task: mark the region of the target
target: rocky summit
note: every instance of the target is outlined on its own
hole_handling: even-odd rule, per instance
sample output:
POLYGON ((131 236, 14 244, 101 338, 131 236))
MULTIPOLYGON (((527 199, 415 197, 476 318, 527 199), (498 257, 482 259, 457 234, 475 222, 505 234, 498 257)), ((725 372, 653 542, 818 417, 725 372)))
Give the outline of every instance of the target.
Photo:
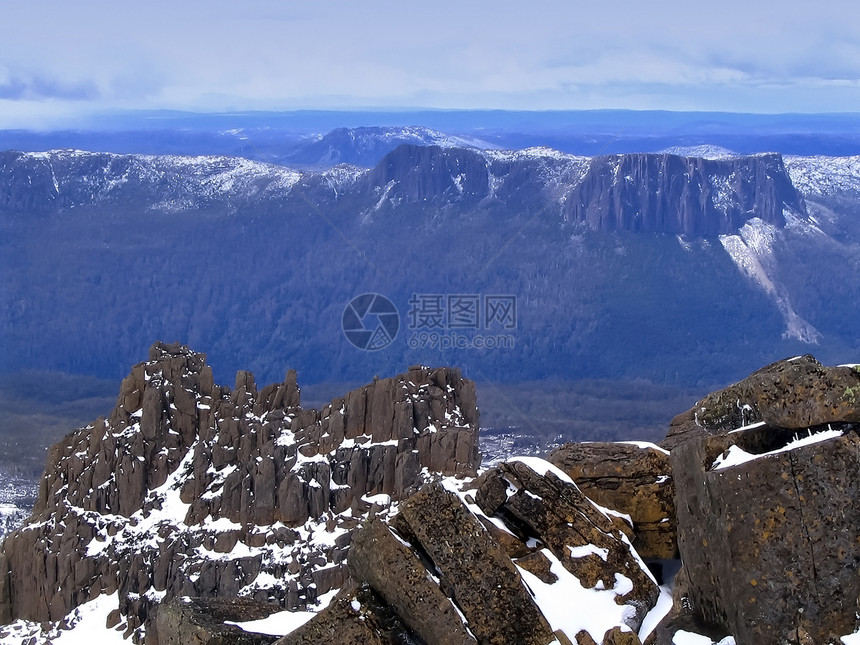
POLYGON ((112 415, 69 435, 52 449, 33 517, 4 541, 0 562, 0 644, 51 642, 71 630, 101 642, 220 645, 403 644, 426 645, 678 645, 705 643, 728 645, 847 645, 860 637, 860 605, 857 464, 860 458, 860 366, 825 367, 808 355, 780 361, 702 399, 673 421, 661 446, 642 442, 566 444, 544 458, 512 457, 479 472, 475 386, 453 369, 415 366, 399 377, 377 380, 318 410, 303 410, 294 371, 283 382, 258 390, 250 373, 239 372, 234 389, 215 385, 204 356, 183 346, 158 344, 124 381, 112 415))
POLYGON ((295 372, 288 372, 285 382, 258 390, 250 373, 238 372, 234 389, 216 385, 204 356, 183 346, 155 344, 148 361, 135 366, 122 384, 117 404, 110 416, 68 435, 51 449, 33 516, 23 528, 7 536, 0 559, 0 618, 56 622, 87 601, 119 592, 119 605, 110 622, 123 626, 125 635, 140 641, 159 604, 183 596, 222 597, 243 596, 296 609, 315 603, 318 597, 344 583, 346 549, 352 531, 368 512, 378 513, 422 484, 430 472, 447 475, 474 475, 478 462, 477 442, 478 424, 474 385, 455 370, 415 367, 400 377, 377 380, 318 410, 301 408, 295 372))

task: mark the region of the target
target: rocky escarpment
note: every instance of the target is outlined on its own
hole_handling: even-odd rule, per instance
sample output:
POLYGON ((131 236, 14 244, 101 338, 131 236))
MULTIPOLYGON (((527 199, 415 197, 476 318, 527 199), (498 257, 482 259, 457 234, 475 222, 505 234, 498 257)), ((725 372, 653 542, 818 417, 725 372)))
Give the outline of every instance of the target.
POLYGON ((562 154, 545 148, 506 152, 451 146, 403 144, 391 151, 371 170, 342 165, 326 171, 300 171, 238 158, 123 155, 69 151, 42 153, 0 152, 0 213, 39 215, 62 212, 87 206, 132 204, 144 210, 175 212, 223 208, 230 212, 249 208, 259 212, 307 205, 307 199, 324 209, 339 209, 344 203, 365 214, 419 205, 466 210, 475 208, 552 210, 568 221, 583 223, 593 230, 668 233, 694 237, 733 234, 753 217, 780 228, 785 225, 784 210, 806 218, 805 202, 795 188, 779 153, 711 159, 662 154, 626 154, 588 158, 562 154))
POLYGON ((429 474, 473 475, 478 464, 475 387, 455 370, 416 367, 400 377, 375 381, 318 410, 302 410, 294 371, 283 382, 258 390, 250 373, 239 372, 234 389, 216 385, 204 356, 179 345, 155 344, 148 362, 136 365, 124 381, 113 413, 68 436, 51 449, 37 504, 28 525, 6 537, 0 562, 0 616, 38 621, 59 620, 77 606, 99 596, 120 592, 114 623, 139 640, 158 603, 174 597, 243 596, 298 609, 314 603, 319 595, 344 583, 346 572, 343 562, 352 531, 368 510, 384 513, 387 505, 417 488, 429 474))
POLYGON ((98 601, 104 625, 154 645, 191 642, 207 645, 413 644, 656 645, 718 641, 722 645, 840 645, 848 634, 860 634, 860 593, 856 467, 860 460, 860 366, 824 367, 809 355, 781 361, 705 398, 674 420, 662 447, 641 442, 566 444, 551 454, 552 463, 533 457, 512 458, 477 474, 475 389, 454 370, 415 367, 401 377, 376 381, 318 411, 302 411, 294 375, 258 392, 249 374, 240 372, 234 390, 215 386, 202 356, 183 347, 155 345, 150 361, 133 368, 111 417, 66 438, 52 451, 39 504, 29 524, 6 540, 0 564, 0 618, 6 621, 26 615, 63 618, 48 628, 16 620, 9 643, 50 640, 98 601), (264 632, 259 620, 287 613, 290 626, 264 632), (284 609, 317 609, 300 617, 284 609))
POLYGON ((747 221, 755 217, 780 228, 785 225, 784 209, 806 216, 805 203, 793 185, 780 155, 774 153, 714 160, 663 154, 632 154, 597 157, 592 160, 587 174, 565 199, 564 213, 571 220, 585 222, 592 230, 670 233, 688 236, 711 236, 733 233, 747 221))

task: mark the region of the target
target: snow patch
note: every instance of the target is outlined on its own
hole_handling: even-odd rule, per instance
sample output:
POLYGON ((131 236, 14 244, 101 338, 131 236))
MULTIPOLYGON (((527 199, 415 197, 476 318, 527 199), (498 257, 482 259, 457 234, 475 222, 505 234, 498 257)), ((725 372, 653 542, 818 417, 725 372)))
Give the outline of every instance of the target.
POLYGON ((809 433, 805 438, 795 435, 795 439, 785 446, 775 450, 760 454, 752 454, 744 450, 737 445, 733 445, 715 460, 711 467, 712 471, 723 470, 758 459, 764 458, 843 436, 843 432, 839 430, 829 430, 816 433, 809 433))

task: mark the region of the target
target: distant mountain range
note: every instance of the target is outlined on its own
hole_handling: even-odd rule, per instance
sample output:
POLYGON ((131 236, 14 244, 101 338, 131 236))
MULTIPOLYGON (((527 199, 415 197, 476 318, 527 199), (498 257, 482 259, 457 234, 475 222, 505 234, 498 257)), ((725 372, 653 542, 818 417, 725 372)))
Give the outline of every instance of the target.
POLYGON ((179 340, 208 349, 216 374, 247 366, 263 381, 278 380, 287 366, 298 369, 304 382, 361 379, 370 371, 388 375, 414 363, 461 365, 472 379, 510 381, 548 378, 637 378, 684 384, 724 382, 771 360, 810 349, 830 363, 855 358, 860 348, 860 232, 858 157, 742 155, 710 148, 693 157, 670 154, 618 154, 589 158, 540 147, 510 152, 423 129, 363 128, 306 140, 283 154, 304 155, 301 166, 371 158, 392 146, 373 167, 345 164, 310 170, 226 156, 126 155, 72 151, 0 153, 0 273, 6 294, 0 320, 3 371, 38 368, 116 377, 154 340, 179 340), (371 353, 354 347, 341 329, 346 304, 364 292, 385 295, 399 312, 400 329, 390 345, 371 353), (509 319, 489 319, 487 307, 507 302, 509 319))
POLYGON ((781 115, 617 110, 570 111, 405 111, 385 112, 368 110, 355 112, 343 111, 258 112, 207 114, 156 111, 108 113, 58 131, 0 131, 0 149, 39 151, 66 148, 130 154, 155 154, 241 156, 252 160, 313 168, 342 162, 371 167, 400 143, 473 146, 478 148, 519 149, 545 146, 570 154, 593 156, 606 154, 658 152, 670 148, 720 147, 746 154, 775 151, 785 154, 843 156, 860 154, 860 114, 785 114, 781 115))

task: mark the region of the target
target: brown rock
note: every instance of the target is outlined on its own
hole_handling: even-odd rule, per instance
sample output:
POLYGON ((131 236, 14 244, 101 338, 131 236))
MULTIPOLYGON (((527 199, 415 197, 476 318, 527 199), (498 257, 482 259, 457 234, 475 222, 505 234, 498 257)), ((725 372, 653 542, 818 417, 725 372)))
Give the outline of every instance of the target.
POLYGON ((4 553, 0 550, 0 625, 8 624, 12 619, 12 608, 10 594, 10 573, 7 559, 4 553))
POLYGON ((541 476, 524 463, 515 460, 500 464, 482 475, 475 497, 478 505, 485 514, 504 517, 508 526, 523 531, 523 537, 536 536, 546 545, 568 571, 578 578, 583 587, 592 588, 600 584, 607 589, 615 588, 618 573, 633 582, 631 590, 616 600, 635 609, 628 625, 631 629, 638 629, 644 617, 658 599, 659 589, 623 536, 608 518, 574 484, 562 480, 550 471, 541 476), (497 493, 504 488, 509 489, 504 499, 497 493))
POLYGON ((410 548, 392 534, 389 528, 379 520, 373 520, 355 534, 348 556, 349 566, 356 579, 365 582, 394 609, 404 623, 427 642, 442 645, 463 645, 476 642, 468 633, 450 600, 446 597, 410 548))
POLYGON ((675 489, 668 452, 658 447, 645 444, 591 442, 587 443, 568 443, 552 451, 547 459, 571 477, 586 496, 603 506, 630 516, 634 527, 633 545, 641 557, 648 559, 677 559, 676 524, 674 502, 675 489))
POLYGON ((826 643, 831 634, 850 634, 858 628, 856 609, 860 600, 860 580, 855 572, 860 557, 856 528, 860 523, 860 508, 856 503, 860 490, 856 475, 860 454, 860 441, 856 430, 842 424, 845 435, 814 444, 779 452, 730 467, 714 469, 714 462, 730 444, 755 454, 762 450, 762 442, 770 437, 769 451, 780 447, 774 440, 782 435, 784 445, 791 437, 756 429, 715 437, 700 436, 687 439, 671 452, 677 488, 679 547, 689 581, 687 598, 697 619, 734 635, 739 643, 773 644, 797 641, 801 629, 816 643, 826 643))
POLYGON ((290 634, 276 641, 276 645, 391 645, 410 643, 417 645, 426 645, 402 623, 389 606, 366 585, 347 585, 336 595, 327 608, 319 613, 304 625, 290 634))
POLYGON ((236 626, 225 624, 226 621, 242 622, 261 619, 281 610, 278 606, 246 599, 213 599, 185 598, 162 604, 158 609, 155 624, 155 638, 158 645, 187 645, 191 643, 195 645, 270 645, 278 639, 272 636, 247 632, 236 626))
POLYGON ((624 631, 619 626, 607 631, 603 637, 602 644, 605 645, 642 645, 641 641, 636 633, 631 631, 624 631))
POLYGON ((553 584, 558 581, 558 577, 551 571, 551 562, 541 551, 536 551, 525 556, 519 558, 515 560, 517 566, 533 574, 542 581, 548 584, 553 584))
POLYGON ((823 366, 810 355, 783 360, 764 367, 738 383, 708 395, 687 412, 675 418, 662 445, 670 449, 687 438, 707 434, 719 434, 762 421, 771 426, 797 430, 825 424, 845 422, 860 423, 860 371, 856 368, 823 366))
POLYGON ((430 460, 445 474, 472 472, 477 468, 477 411, 466 409, 470 400, 474 406, 474 387, 452 368, 426 369, 375 382, 334 401, 320 410, 300 410, 295 371, 287 372, 286 381, 258 391, 252 374, 239 371, 234 390, 215 385, 204 356, 178 344, 155 343, 148 362, 135 365, 122 385, 116 408, 109 416, 70 434, 50 450, 32 525, 9 535, 5 544, 9 575, 0 567, 0 614, 37 621, 61 620, 71 609, 103 593, 120 590, 120 609, 129 634, 141 634, 153 607, 152 590, 166 598, 228 596, 244 588, 292 608, 304 607, 343 581, 348 532, 333 544, 295 545, 292 561, 268 564, 259 552, 240 558, 233 554, 264 544, 292 545, 298 538, 286 528, 268 529, 277 520, 296 527, 312 519, 329 530, 352 530, 363 513, 381 510, 361 502, 362 496, 385 493, 397 500, 408 496, 423 483, 422 467, 430 460), (178 497, 189 506, 185 515, 143 530, 140 520, 161 509, 166 494, 154 492, 174 475, 182 482, 178 497), (256 589, 255 582, 263 569, 275 577, 290 573, 288 586, 256 589), (417 431, 414 416, 417 408, 424 410, 426 424, 417 431), (201 548, 224 556, 200 560, 201 548), (225 529, 212 530, 210 520, 226 520, 225 529), (420 440, 427 439, 427 454, 422 456, 420 440), (382 445, 372 443, 370 434, 389 443, 382 445), (354 517, 339 514, 353 508, 354 517))
POLYGON ((439 573, 441 588, 456 604, 465 617, 470 631, 482 643, 495 644, 546 645, 554 639, 552 630, 526 590, 519 572, 498 544, 493 541, 482 526, 455 495, 445 490, 439 483, 427 485, 401 505, 397 526, 403 536, 426 553, 439 573))

